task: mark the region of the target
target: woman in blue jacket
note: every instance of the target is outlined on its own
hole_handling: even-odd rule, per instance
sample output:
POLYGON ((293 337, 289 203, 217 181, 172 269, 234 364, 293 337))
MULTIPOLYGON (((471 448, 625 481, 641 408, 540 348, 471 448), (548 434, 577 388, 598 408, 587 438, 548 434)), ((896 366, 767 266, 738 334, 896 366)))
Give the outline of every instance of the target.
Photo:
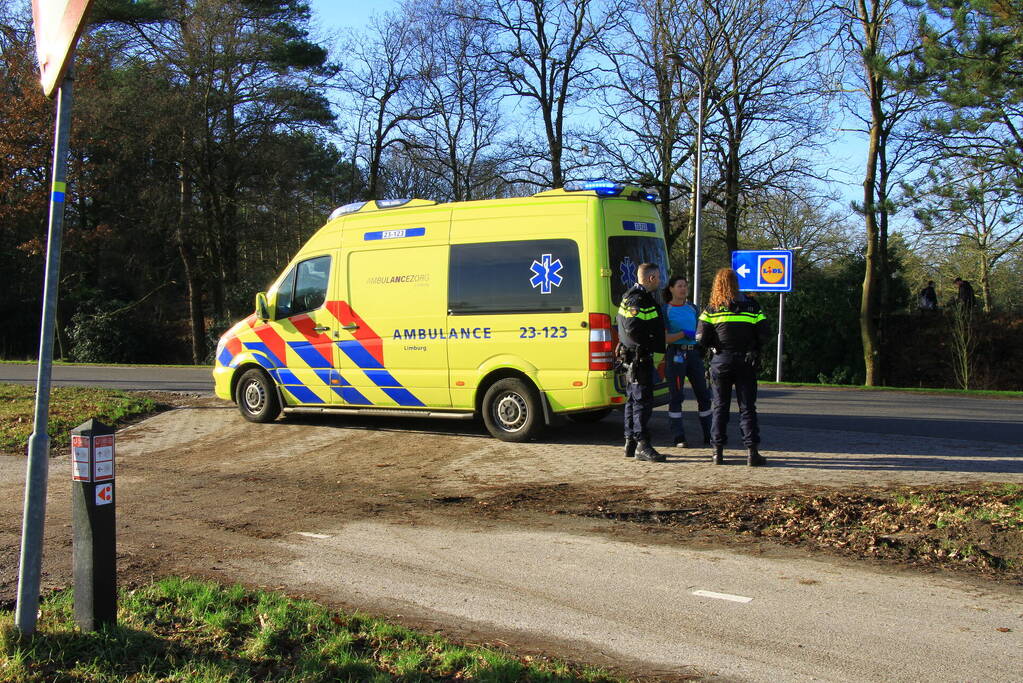
POLYGON ((688 280, 683 276, 676 275, 669 278, 667 287, 664 291, 664 317, 666 328, 665 376, 669 386, 670 394, 668 410, 669 424, 673 434, 673 445, 683 448, 690 447, 685 435, 682 412, 684 378, 688 378, 698 404, 699 418, 705 445, 710 444, 711 404, 701 352, 696 346, 695 338, 699 312, 693 304, 688 302, 688 280))

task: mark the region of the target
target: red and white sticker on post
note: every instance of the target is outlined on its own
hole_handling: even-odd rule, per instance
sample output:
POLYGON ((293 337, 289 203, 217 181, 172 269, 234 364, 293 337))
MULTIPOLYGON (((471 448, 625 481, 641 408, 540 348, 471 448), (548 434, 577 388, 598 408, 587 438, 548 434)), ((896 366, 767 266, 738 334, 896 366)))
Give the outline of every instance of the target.
POLYGON ((100 485, 95 488, 95 505, 97 506, 111 504, 113 501, 113 484, 110 483, 100 485))
POLYGON ((108 481, 114 478, 114 435, 94 436, 94 481, 108 481))
POLYGON ((92 481, 92 472, 91 463, 89 455, 90 445, 90 437, 79 435, 71 435, 72 461, 72 475, 73 481, 83 481, 88 482, 92 481))

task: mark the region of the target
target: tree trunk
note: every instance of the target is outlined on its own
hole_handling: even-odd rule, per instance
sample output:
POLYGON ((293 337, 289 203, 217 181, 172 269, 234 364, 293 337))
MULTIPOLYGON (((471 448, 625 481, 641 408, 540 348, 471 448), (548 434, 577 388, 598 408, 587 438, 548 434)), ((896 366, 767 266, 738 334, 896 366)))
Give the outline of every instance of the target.
POLYGON ((192 363, 198 365, 205 361, 205 322, 202 307, 202 291, 194 249, 189 236, 190 230, 192 195, 190 179, 186 164, 182 162, 179 173, 180 200, 178 221, 175 230, 175 238, 183 266, 189 305, 192 363))
POLYGON ((986 256, 983 253, 980 260, 981 270, 981 281, 980 279, 982 298, 982 303, 984 312, 990 312, 992 308, 992 297, 990 281, 990 264, 986 256))
POLYGON ((877 324, 879 291, 878 271, 882 257, 879 252, 878 204, 876 200, 878 168, 884 146, 883 129, 885 118, 882 108, 883 78, 877 71, 875 60, 878 54, 882 27, 885 22, 876 4, 872 4, 868 10, 867 0, 859 0, 856 4, 858 19, 864 35, 863 65, 867 83, 871 117, 866 168, 863 184, 863 211, 866 235, 865 270, 861 293, 860 328, 865 368, 865 386, 877 386, 881 364, 880 343, 877 324))
POLYGON ((725 238, 727 257, 730 262, 730 253, 739 249, 737 236, 738 232, 740 193, 740 171, 739 148, 737 143, 730 143, 725 172, 724 200, 725 204, 725 238))
MULTIPOLYGON (((886 334, 888 327, 887 313, 890 295, 890 272, 888 246, 888 227, 889 221, 887 193, 888 185, 888 174, 886 156, 887 135, 881 130, 877 147, 880 169, 876 191, 876 202, 873 213, 876 217, 877 239, 877 266, 875 272, 876 293, 875 298, 875 313, 877 321, 877 334, 876 349, 882 348, 887 341, 886 334)), ((882 358, 878 358, 876 381, 883 386, 887 383, 887 369, 882 358)))

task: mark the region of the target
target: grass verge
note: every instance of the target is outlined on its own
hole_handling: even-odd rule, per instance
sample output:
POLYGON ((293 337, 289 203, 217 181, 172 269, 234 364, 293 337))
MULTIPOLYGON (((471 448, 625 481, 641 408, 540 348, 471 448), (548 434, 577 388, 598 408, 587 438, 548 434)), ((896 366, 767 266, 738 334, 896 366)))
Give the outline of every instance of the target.
MULTIPOLYGON (((116 427, 156 410, 158 405, 150 398, 128 392, 97 388, 69 387, 52 387, 50 396, 48 433, 50 437, 51 452, 62 450, 70 446, 70 430, 92 417, 116 427)), ((0 384, 0 453, 24 454, 29 437, 33 430, 35 387, 26 385, 0 384)))
POLYGON ((249 591, 238 585, 227 587, 208 581, 168 578, 146 587, 121 593, 117 626, 94 633, 81 633, 74 627, 72 590, 57 592, 44 601, 36 635, 27 638, 14 628, 12 612, 0 612, 0 680, 21 683, 64 681, 103 682, 210 681, 282 681, 310 683, 321 681, 584 681, 601 682, 622 680, 602 670, 578 668, 557 661, 516 657, 490 648, 463 646, 357 614, 344 614, 309 601, 290 599, 278 593, 249 591))

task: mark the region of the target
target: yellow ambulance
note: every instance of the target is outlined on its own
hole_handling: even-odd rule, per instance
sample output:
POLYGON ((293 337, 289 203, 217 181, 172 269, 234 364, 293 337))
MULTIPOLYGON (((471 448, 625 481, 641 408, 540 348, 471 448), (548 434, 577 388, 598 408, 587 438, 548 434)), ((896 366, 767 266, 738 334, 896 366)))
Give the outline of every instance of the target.
POLYGON ((235 401, 244 417, 252 422, 273 422, 283 410, 463 418, 482 417, 490 433, 504 441, 525 441, 565 416, 580 421, 598 420, 625 400, 613 373, 614 317, 623 292, 635 282, 637 265, 652 261, 668 272, 664 234, 655 205, 659 198, 639 187, 613 181, 583 181, 523 198, 444 203, 416 199, 359 202, 339 208, 303 247, 267 292, 256 295, 256 312, 233 326, 219 340, 213 373, 218 397, 235 401))

